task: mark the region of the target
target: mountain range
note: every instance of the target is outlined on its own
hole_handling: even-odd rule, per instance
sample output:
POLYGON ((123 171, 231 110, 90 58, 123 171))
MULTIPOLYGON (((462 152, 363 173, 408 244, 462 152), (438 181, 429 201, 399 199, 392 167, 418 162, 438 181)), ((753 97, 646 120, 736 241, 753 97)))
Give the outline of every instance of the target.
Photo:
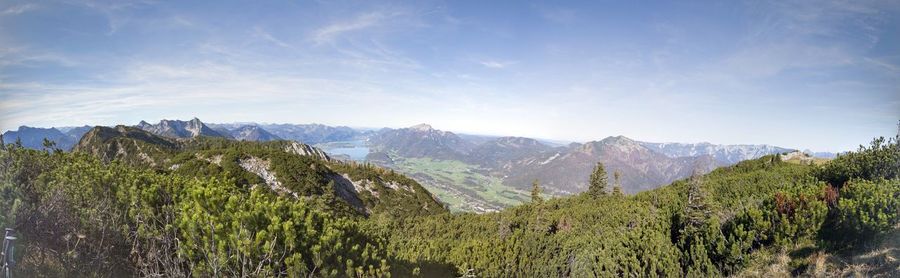
POLYGON ((360 139, 366 132, 343 126, 330 126, 319 124, 258 124, 258 126, 285 140, 293 140, 310 144, 314 144, 331 142, 348 141, 360 139))
POLYGON ((242 125, 232 128, 228 128, 222 125, 209 125, 221 134, 226 134, 235 139, 241 141, 265 141, 282 140, 281 138, 256 125, 242 125))
POLYGON ((92 127, 88 126, 76 127, 42 128, 24 126, 20 126, 16 131, 8 131, 2 134, 2 142, 10 143, 21 142, 24 147, 35 149, 43 149, 43 141, 45 138, 55 143, 57 148, 67 151, 71 149, 84 134, 92 127))
POLYGON ((142 120, 136 127, 154 134, 161 136, 173 138, 194 138, 199 136, 222 137, 229 138, 230 136, 214 130, 202 122, 197 117, 189 121, 173 120, 162 120, 157 124, 150 124, 142 120))
POLYGON ((437 130, 426 124, 420 124, 408 128, 394 129, 382 129, 372 136, 368 138, 368 143, 372 148, 372 153, 387 152, 404 157, 426 157, 445 160, 454 159, 461 159, 471 151, 476 146, 472 143, 464 140, 452 132, 437 130))
POLYGON ((620 185, 625 193, 635 193, 654 188, 688 176, 695 170, 705 173, 719 166, 724 166, 708 155, 670 157, 645 147, 638 142, 623 136, 617 136, 580 144, 576 144, 546 152, 537 153, 508 161, 500 168, 495 170, 505 177, 504 184, 525 189, 534 180, 540 181, 545 188, 558 195, 568 195, 585 191, 588 185, 588 178, 598 162, 603 163, 609 175, 610 187, 614 185, 613 172, 620 172, 620 185))
POLYGON ((406 128, 371 130, 359 130, 343 126, 335 127, 317 124, 261 124, 253 123, 207 124, 194 117, 190 121, 162 120, 154 125, 142 120, 137 126, 95 130, 90 136, 84 135, 91 127, 32 128, 26 126, 3 134, 4 142, 11 143, 19 139, 25 147, 41 149, 44 137, 56 142, 58 149, 69 150, 74 147, 108 159, 113 159, 127 149, 141 149, 144 155, 140 158, 151 164, 166 164, 156 158, 167 156, 166 144, 145 145, 132 143, 134 136, 148 140, 134 130, 139 130, 172 142, 203 137, 221 138, 240 141, 269 141, 290 140, 304 143, 310 152, 329 152, 329 159, 351 159, 343 150, 351 149, 362 151, 366 162, 393 169, 416 179, 455 210, 470 211, 492 211, 525 201, 532 182, 537 179, 549 195, 569 195, 584 191, 587 187, 588 177, 599 161, 605 165, 611 186, 617 182, 627 194, 645 191, 687 177, 695 171, 705 173, 719 167, 770 154, 792 152, 792 149, 766 145, 719 145, 708 143, 655 143, 638 141, 622 136, 607 137, 601 140, 564 145, 554 144, 532 138, 467 135, 436 129, 425 123, 406 128), (87 142, 102 140, 106 149, 87 149, 77 146, 79 140, 87 142), (613 172, 620 173, 620 180, 614 181, 613 172), (324 146, 324 151, 311 145, 324 146))
POLYGON ((640 142, 641 145, 655 151, 670 157, 681 157, 707 155, 711 156, 719 162, 726 165, 735 164, 741 161, 755 158, 770 154, 790 152, 795 150, 767 145, 717 145, 705 142, 693 144, 677 143, 658 143, 640 142))

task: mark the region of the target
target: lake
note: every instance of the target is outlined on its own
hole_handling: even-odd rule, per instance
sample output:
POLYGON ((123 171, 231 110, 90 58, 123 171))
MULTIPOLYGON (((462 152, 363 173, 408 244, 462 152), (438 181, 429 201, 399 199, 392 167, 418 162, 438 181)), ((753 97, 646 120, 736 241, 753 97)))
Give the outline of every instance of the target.
POLYGON ((369 153, 369 149, 366 145, 365 140, 358 140, 354 141, 346 141, 330 142, 326 143, 316 144, 316 147, 320 148, 327 153, 337 155, 345 155, 349 156, 353 160, 360 161, 364 160, 369 153))

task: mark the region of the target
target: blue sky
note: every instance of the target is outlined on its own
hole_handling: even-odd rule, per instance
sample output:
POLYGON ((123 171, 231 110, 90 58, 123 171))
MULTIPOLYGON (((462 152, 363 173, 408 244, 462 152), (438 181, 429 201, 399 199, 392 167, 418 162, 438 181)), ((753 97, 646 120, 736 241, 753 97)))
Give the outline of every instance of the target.
POLYGON ((135 124, 139 121, 198 117, 207 122, 255 121, 259 122, 318 123, 367 127, 402 127, 427 122, 440 129, 462 132, 583 141, 619 134, 640 140, 666 142, 761 143, 823 151, 850 150, 876 136, 896 134, 900 108, 900 1, 678 1, 656 2, 633 1, 537 2, 511 1, 421 1, 399 2, 363 1, 205 1, 200 2, 112 1, 1 1, 0 6, 0 130, 26 125, 43 126, 135 124))

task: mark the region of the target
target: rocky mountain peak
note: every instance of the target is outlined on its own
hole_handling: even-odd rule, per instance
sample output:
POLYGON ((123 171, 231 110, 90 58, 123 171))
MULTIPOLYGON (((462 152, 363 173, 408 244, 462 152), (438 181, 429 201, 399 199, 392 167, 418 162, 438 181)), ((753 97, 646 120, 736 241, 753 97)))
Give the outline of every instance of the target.
POLYGON ((544 145, 537 140, 529 138, 521 137, 502 137, 495 140, 498 145, 514 147, 526 147, 540 146, 544 145))
POLYGON ((409 129, 417 131, 420 131, 425 132, 434 130, 431 125, 423 123, 421 124, 420 124, 409 127, 409 129))
POLYGON ((197 118, 195 117, 189 121, 173 120, 168 120, 164 119, 154 126, 142 120, 136 127, 157 135, 174 138, 191 138, 199 136, 226 137, 226 136, 210 128, 197 118))
POLYGON ((603 139, 601 142, 609 144, 637 144, 637 142, 627 137, 620 135, 618 136, 611 136, 603 139))

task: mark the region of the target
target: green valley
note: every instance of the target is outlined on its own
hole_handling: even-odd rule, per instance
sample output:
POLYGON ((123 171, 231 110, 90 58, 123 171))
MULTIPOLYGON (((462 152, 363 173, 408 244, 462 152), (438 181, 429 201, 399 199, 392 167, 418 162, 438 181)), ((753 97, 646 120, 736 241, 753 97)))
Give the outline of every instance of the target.
POLYGON ((393 157, 395 167, 400 171, 417 179, 440 199, 448 204, 451 211, 488 211, 497 210, 501 208, 520 204, 527 201, 530 193, 504 185, 500 179, 483 174, 477 165, 471 165, 457 160, 439 160, 428 158, 405 158, 393 157), (462 187, 452 185, 463 185, 462 187))

